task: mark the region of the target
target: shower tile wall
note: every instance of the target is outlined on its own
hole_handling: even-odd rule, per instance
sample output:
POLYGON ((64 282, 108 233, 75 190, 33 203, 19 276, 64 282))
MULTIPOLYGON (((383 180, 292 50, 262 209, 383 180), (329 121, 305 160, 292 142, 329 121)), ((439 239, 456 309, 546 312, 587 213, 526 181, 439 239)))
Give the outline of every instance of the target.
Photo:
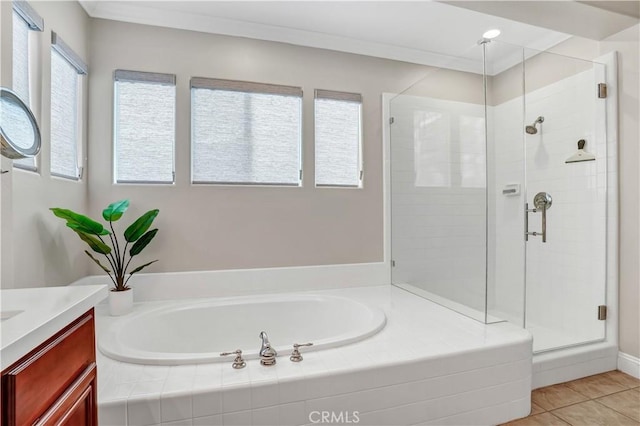
POLYGON ((487 172, 490 184, 488 194, 489 200, 488 265, 487 310, 490 315, 507 320, 524 327, 525 279, 525 244, 523 235, 525 179, 523 161, 524 157, 523 132, 523 98, 519 97, 506 103, 488 109, 489 124, 488 128, 489 152, 490 160, 487 172), (520 185, 520 195, 506 196, 502 194, 503 187, 513 184, 520 185))
MULTIPOLYGON (((530 124, 541 114, 545 119, 537 135, 526 135, 525 142, 527 161, 527 201, 531 202, 536 192, 545 191, 553 196, 553 205, 547 215, 548 243, 542 243, 540 237, 531 237, 527 245, 527 325, 534 333, 534 350, 543 350, 548 347, 568 345, 604 337, 604 323, 596 318, 597 306, 603 302, 605 273, 606 223, 606 146, 604 113, 595 109, 605 107, 596 96, 594 69, 564 79, 527 94, 525 123, 530 124), (587 141, 586 150, 596 155, 596 161, 566 164, 565 160, 576 152, 579 138, 587 141)), ((520 283, 524 264, 522 234, 524 194, 519 197, 502 197, 501 190, 506 183, 522 183, 523 158, 522 141, 522 97, 494 106, 492 119, 495 148, 495 184, 497 188, 495 200, 496 221, 495 268, 490 301, 490 312, 511 319, 518 317, 517 310, 523 303, 520 283)), ((541 221, 539 212, 530 215, 529 230, 540 231, 541 221)))
POLYGON ((393 269, 393 283, 408 284, 482 312, 485 308, 485 205, 485 172, 484 107, 480 105, 413 96, 401 95, 390 101, 394 123, 391 128, 392 196, 392 256, 396 265, 393 269))

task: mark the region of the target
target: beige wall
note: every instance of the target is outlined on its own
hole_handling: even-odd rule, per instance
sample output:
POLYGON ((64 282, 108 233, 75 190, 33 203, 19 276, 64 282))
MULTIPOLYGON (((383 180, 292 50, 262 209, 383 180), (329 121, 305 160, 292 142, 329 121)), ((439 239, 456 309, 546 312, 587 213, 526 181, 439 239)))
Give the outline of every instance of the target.
MULTIPOLYGON (((128 197, 132 204, 127 222, 146 209, 160 208, 157 224, 161 230, 144 257, 161 259, 151 271, 177 271, 379 262, 383 260, 383 220, 381 98, 382 92, 400 92, 429 71, 428 67, 369 57, 285 44, 95 19, 92 23, 90 92, 90 161, 89 165, 90 203, 94 216, 111 201, 128 197), (303 112, 303 155, 304 183, 302 188, 281 187, 195 186, 190 184, 190 101, 189 80, 191 76, 211 77, 300 86, 304 89, 303 112), (112 185, 112 143, 113 73, 115 69, 123 69, 171 73, 177 75, 176 184, 172 186, 112 185), (364 189, 314 188, 313 115, 313 92, 316 88, 362 93, 363 98, 364 189)), ((432 85, 422 90, 451 97, 445 89, 453 87, 464 97, 464 89, 480 77, 464 73, 445 72, 446 84, 432 85)))
MULTIPOLYGON (((523 70, 526 70, 524 83, 526 94, 594 67, 590 60, 597 56, 599 44, 595 41, 573 37, 551 48, 547 53, 535 54, 536 50, 524 49, 524 55, 529 58, 524 61, 524 66, 520 63, 499 73, 491 78, 492 83, 490 95, 490 103, 495 106, 522 95, 523 89, 523 70), (582 61, 575 58, 587 59, 582 61)), ((514 48, 521 52, 521 48, 514 48)), ((508 46, 502 49, 510 49, 508 46)))
MULTIPOLYGON (((50 97, 50 50, 51 30, 55 31, 71 48, 86 61, 88 57, 89 17, 77 2, 30 2, 44 19, 46 31, 37 33, 35 46, 39 62, 33 92, 35 98, 34 111, 39 123, 43 141, 42 151, 39 157, 39 174, 15 169, 10 172, 11 190, 2 192, 3 213, 2 222, 3 231, 2 238, 3 288, 45 286, 66 284, 88 274, 88 263, 82 250, 82 243, 48 209, 55 206, 70 208, 79 211, 87 211, 87 181, 77 182, 51 177, 49 171, 50 97)), ((0 2, 3 8, 2 37, 3 43, 8 39, 10 53, 11 33, 11 2, 0 2)), ((11 69, 11 54, 2 57, 4 67, 7 61, 9 73, 11 69)), ((84 91, 84 102, 88 102, 86 77, 84 91)), ((3 83, 10 85, 11 79, 6 80, 3 72, 3 83)), ((86 146, 86 133, 83 137, 86 146)))

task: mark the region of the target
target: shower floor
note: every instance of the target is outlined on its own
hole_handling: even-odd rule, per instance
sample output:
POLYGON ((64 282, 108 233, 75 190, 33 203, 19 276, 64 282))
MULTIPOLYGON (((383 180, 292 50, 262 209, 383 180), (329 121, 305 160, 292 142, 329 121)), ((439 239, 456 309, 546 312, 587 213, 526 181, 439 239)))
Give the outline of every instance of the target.
MULTIPOLYGON (((556 329, 550 327, 542 326, 533 322, 529 321, 525 327, 533 336, 533 352, 534 354, 586 344, 602 341, 604 336, 599 337, 592 334, 590 335, 560 328, 556 329)), ((522 326, 522 320, 512 315, 499 311, 492 311, 493 317, 498 318, 518 326, 522 326)))
POLYGON ((538 353, 583 344, 590 343, 602 340, 591 336, 576 334, 575 332, 566 330, 555 330, 547 327, 537 326, 534 324, 526 327, 533 334, 533 352, 538 353))

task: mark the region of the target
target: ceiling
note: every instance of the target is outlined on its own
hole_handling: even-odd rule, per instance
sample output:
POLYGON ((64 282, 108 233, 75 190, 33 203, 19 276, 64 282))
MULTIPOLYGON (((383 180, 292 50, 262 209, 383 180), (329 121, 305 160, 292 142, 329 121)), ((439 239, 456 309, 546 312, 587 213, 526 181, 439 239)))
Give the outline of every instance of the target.
POLYGON ((517 0, 481 1, 466 1, 460 0, 448 1, 442 1, 453 6, 530 24, 544 28, 579 36, 595 40, 601 40, 638 23, 640 15, 640 2, 636 0, 626 1, 529 1, 517 0))
MULTIPOLYGON (((485 31, 492 28, 502 29, 499 41, 543 51, 570 37, 570 33, 522 22, 517 19, 498 16, 455 5, 431 1, 327 1, 102 1, 80 0, 83 6, 92 17, 273 41, 353 53, 474 72, 482 72, 481 51, 477 43, 485 31)), ((490 73, 496 73, 512 65, 521 58, 515 48, 502 46, 496 53, 490 73)), ((499 2, 461 2, 466 3, 503 3, 499 2)))

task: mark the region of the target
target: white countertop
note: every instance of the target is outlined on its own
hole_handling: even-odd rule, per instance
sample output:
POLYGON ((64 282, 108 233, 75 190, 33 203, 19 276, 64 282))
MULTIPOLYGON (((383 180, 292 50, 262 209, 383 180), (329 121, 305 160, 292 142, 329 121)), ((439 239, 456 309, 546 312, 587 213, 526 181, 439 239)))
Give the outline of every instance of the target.
POLYGON ((88 285, 86 286, 73 286, 0 290, 0 370, 3 370, 15 362, 107 297, 107 285, 88 285))

